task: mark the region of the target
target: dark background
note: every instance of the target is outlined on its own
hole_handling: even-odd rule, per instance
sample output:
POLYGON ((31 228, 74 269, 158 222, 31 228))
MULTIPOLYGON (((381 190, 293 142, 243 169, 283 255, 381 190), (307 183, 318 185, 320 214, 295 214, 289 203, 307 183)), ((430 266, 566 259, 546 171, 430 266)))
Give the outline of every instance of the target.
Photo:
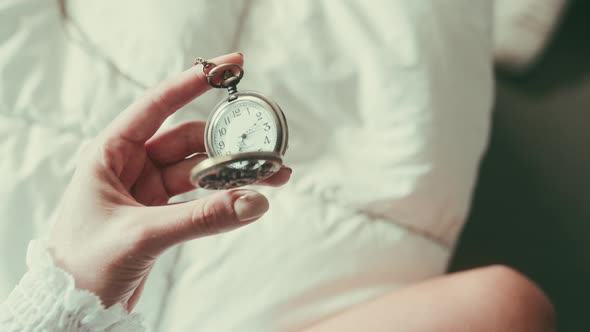
POLYGON ((522 272, 542 287, 552 300, 557 310, 558 332, 588 332, 590 328, 590 0, 579 0, 572 3, 542 58, 530 71, 519 75, 497 72, 497 92, 491 143, 483 161, 469 221, 462 235, 451 269, 458 270, 496 263, 506 264, 522 272))

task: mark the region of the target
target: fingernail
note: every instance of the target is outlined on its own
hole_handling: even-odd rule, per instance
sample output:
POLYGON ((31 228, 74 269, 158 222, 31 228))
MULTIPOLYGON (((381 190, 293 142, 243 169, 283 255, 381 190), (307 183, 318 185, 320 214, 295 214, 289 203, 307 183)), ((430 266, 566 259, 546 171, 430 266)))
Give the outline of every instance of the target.
POLYGON ((238 190, 233 193, 241 196, 234 201, 234 211, 237 217, 240 222, 247 222, 252 220, 261 216, 268 210, 269 206, 268 200, 264 196, 257 192, 249 190, 238 190))
POLYGON ((243 53, 242 52, 238 52, 236 53, 243 57, 243 53))

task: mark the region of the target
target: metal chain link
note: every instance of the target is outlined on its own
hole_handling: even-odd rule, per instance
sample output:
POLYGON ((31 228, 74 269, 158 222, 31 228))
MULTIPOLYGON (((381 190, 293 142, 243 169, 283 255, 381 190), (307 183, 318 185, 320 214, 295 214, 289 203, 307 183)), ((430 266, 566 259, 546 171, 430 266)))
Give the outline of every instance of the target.
POLYGON ((203 73, 207 74, 207 72, 206 70, 215 66, 216 66, 215 64, 200 57, 199 57, 195 59, 194 64, 195 65, 202 65, 203 69, 203 73))

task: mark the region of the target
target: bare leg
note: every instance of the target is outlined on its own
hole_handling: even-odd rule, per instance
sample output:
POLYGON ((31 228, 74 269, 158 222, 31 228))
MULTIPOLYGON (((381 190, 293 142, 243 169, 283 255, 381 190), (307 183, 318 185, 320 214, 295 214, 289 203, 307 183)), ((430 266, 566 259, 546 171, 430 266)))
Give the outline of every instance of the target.
POLYGON ((383 332, 501 332, 549 332, 555 329, 553 306, 541 290, 518 272, 502 266, 492 266, 464 272, 452 274, 411 286, 380 298, 353 308, 305 330, 305 332, 335 332, 360 331, 383 332))

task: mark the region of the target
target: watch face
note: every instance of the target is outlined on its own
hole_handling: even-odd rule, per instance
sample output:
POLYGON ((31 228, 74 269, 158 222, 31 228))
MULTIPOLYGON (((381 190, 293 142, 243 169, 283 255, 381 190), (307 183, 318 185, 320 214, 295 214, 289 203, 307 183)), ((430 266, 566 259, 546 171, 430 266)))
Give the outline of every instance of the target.
MULTIPOLYGON (((279 107, 268 98, 256 92, 250 91, 243 91, 238 93, 237 99, 230 102, 225 100, 218 104, 207 123, 205 136, 207 151, 210 157, 235 155, 250 152, 271 152, 281 156, 285 153, 287 147, 288 131, 285 117, 279 107)), ((253 162, 243 161, 226 166, 233 168, 256 168, 262 165, 255 158, 251 158, 253 162)))
POLYGON ((282 138, 280 136, 283 132, 277 116, 271 107, 265 101, 252 98, 240 98, 235 101, 224 105, 216 112, 215 117, 211 120, 208 146, 210 154, 215 156, 236 154, 246 152, 278 152, 282 138))

